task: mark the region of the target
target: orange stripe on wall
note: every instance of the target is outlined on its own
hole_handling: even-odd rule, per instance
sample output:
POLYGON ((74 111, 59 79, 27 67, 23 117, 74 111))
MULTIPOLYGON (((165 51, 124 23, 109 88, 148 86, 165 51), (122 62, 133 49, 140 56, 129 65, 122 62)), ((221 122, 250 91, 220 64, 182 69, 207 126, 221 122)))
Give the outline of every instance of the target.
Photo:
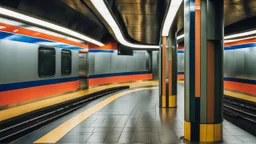
POLYGON ((3 106, 20 102, 24 102, 25 101, 52 95, 58 94, 70 91, 77 90, 79 87, 79 81, 73 81, 71 82, 67 82, 56 84, 52 84, 48 85, 40 86, 33 87, 20 89, 7 91, 0 92, 0 106, 3 106))
POLYGON ((256 85, 252 84, 242 83, 238 82, 224 81, 224 88, 226 89, 233 90, 235 91, 249 94, 256 95, 256 85))
POLYGON ((113 50, 117 50, 118 44, 117 46, 117 42, 106 42, 108 43, 103 43, 106 45, 101 47, 90 43, 89 42, 89 47, 88 45, 89 49, 98 49, 113 50))
POLYGON ((200 97, 200 83, 201 61, 200 55, 201 51, 201 33, 201 25, 200 3, 201 0, 195 0, 195 97, 200 97))
POLYGON ((118 76, 109 77, 99 78, 93 78, 88 80, 89 84, 89 86, 94 86, 99 85, 112 83, 123 82, 135 81, 140 80, 151 80, 152 78, 152 74, 139 74, 137 75, 118 76))
POLYGON ((184 80, 184 74, 178 74, 178 80, 184 80))
POLYGON ((255 43, 256 42, 256 38, 251 38, 253 39, 242 40, 234 42, 226 43, 225 42, 224 46, 231 46, 243 44, 250 43, 255 43))
POLYGON ((178 45, 178 50, 184 50, 184 45, 178 45))
POLYGON ((9 32, 12 33, 16 34, 20 34, 33 37, 41 38, 49 40, 51 40, 64 43, 83 48, 88 48, 88 46, 87 45, 76 42, 62 38, 46 34, 23 28, 15 26, 7 25, 9 24, 0 23, 0 27, 1 26, 6 28, 2 28, 1 31, 9 32))

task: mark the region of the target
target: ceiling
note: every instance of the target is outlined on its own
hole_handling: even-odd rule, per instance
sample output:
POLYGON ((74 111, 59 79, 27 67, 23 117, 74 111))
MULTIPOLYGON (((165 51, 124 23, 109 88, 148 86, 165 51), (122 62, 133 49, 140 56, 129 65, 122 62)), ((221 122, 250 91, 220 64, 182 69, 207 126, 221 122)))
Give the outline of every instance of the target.
POLYGON ((0 0, 0 5, 1 5, 15 9, 36 17, 52 22, 71 29, 87 35, 97 40, 102 41, 107 40, 109 40, 104 38, 108 37, 109 39, 113 39, 103 24, 91 10, 83 3, 79 0, 0 0))
MULTIPOLYGON (((256 27, 255 25, 256 21, 256 0, 224 0, 224 11, 225 19, 224 23, 225 27, 225 35, 232 34, 230 33, 235 33, 248 30, 249 29, 255 29, 256 27)), ((183 14, 184 16, 183 10, 184 8, 182 7, 179 11, 177 21, 180 33, 184 33, 182 32, 183 30, 184 21, 183 14)))
MULTIPOLYGON (((114 40, 114 36, 109 26, 104 21, 95 11, 90 3, 90 0, 0 0, 0 5, 13 8, 35 16, 44 19, 85 34, 98 40, 103 42, 112 41, 114 40)), ((122 29, 124 35, 127 40, 134 43, 149 44, 159 44, 160 31, 167 6, 171 0, 105 0, 108 4, 118 22, 122 29)), ((228 34, 255 28, 256 18, 256 0, 224 0, 225 14, 225 33, 228 34)), ((178 12, 178 13, 175 25, 177 25, 178 31, 182 33, 184 23, 183 14, 183 4, 178 12)))
POLYGON ((121 16, 122 20, 125 25, 129 35, 134 39, 137 41, 142 42, 148 44, 157 44, 159 41, 160 31, 162 20, 163 15, 164 17, 164 10, 166 9, 167 3, 165 5, 163 4, 164 0, 161 1, 157 0, 116 0, 115 5, 117 9, 121 16))

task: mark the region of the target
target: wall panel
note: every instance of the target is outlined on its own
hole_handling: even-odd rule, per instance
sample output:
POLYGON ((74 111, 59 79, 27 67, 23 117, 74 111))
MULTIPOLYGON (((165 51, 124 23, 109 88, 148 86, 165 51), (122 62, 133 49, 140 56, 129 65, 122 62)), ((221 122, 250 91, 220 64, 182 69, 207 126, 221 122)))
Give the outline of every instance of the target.
POLYGON ((146 51, 142 51, 138 52, 135 52, 133 56, 116 55, 118 54, 116 52, 112 53, 89 53, 89 75, 102 74, 113 73, 128 72, 132 72, 137 71, 135 72, 142 71, 146 71, 146 60, 148 59, 147 56, 148 56, 146 51))

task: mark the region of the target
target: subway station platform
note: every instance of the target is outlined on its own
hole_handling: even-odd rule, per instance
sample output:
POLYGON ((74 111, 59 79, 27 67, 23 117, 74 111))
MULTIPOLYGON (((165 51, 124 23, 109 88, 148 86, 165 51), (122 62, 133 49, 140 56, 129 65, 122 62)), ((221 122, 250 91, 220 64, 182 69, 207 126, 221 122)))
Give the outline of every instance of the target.
MULTIPOLYGON (((190 143, 183 140, 184 130, 184 84, 178 84, 178 105, 177 109, 171 108, 168 109, 164 108, 159 108, 158 91, 158 87, 154 86, 137 87, 111 94, 88 103, 83 107, 49 124, 31 133, 15 142, 16 144, 27 143, 169 143, 173 144, 184 143, 190 143)), ((246 132, 224 119, 223 126, 223 133, 224 141, 219 143, 234 144, 238 144, 242 143, 253 144, 256 142, 256 137, 246 132)))

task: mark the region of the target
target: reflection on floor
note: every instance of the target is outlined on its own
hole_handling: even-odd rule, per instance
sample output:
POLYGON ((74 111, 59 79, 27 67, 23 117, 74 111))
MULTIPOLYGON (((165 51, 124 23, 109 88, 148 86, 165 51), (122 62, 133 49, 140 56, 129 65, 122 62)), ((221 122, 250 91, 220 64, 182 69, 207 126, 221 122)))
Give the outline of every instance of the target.
MULTIPOLYGON (((162 109, 158 107, 158 89, 138 91, 131 93, 117 99, 99 111, 95 113, 88 118, 73 129, 58 141, 58 143, 169 143, 173 144, 180 143, 185 143, 179 138, 183 136, 184 128, 183 124, 184 118, 184 109, 183 94, 184 88, 182 84, 178 84, 178 109, 162 109)), ((91 102, 87 104, 82 108, 62 118, 47 125, 19 140, 15 143, 31 143, 37 140, 57 127, 64 122, 100 102, 112 96, 110 95, 91 102)), ((233 143, 246 143, 251 144, 255 143, 256 139, 255 137, 240 129, 227 121, 224 121, 224 143, 232 144, 233 143)))

